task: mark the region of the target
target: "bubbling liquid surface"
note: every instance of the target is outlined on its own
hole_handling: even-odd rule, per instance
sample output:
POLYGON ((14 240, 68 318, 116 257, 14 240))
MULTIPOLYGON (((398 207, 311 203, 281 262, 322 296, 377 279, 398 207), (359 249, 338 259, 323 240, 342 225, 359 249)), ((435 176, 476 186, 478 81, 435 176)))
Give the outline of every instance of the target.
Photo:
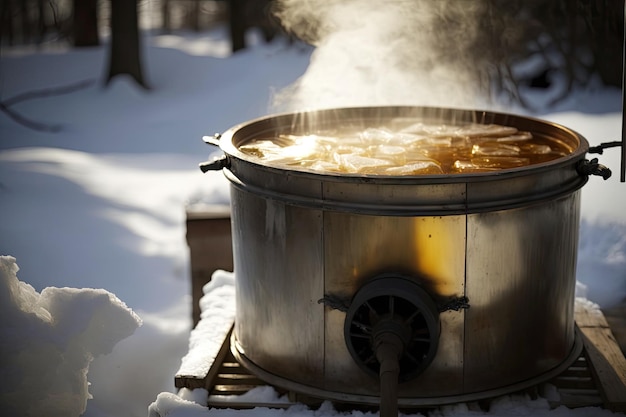
POLYGON ((472 124, 461 126, 438 124, 426 124, 419 122, 400 129, 390 129, 386 127, 373 127, 360 130, 324 131, 303 135, 284 134, 268 138, 259 138, 240 146, 239 150, 267 165, 291 169, 304 169, 324 173, 381 175, 388 176, 452 174, 493 171, 521 167, 557 159, 570 153, 570 149, 561 142, 541 137, 534 137, 530 132, 520 131, 514 127, 491 124, 472 124))

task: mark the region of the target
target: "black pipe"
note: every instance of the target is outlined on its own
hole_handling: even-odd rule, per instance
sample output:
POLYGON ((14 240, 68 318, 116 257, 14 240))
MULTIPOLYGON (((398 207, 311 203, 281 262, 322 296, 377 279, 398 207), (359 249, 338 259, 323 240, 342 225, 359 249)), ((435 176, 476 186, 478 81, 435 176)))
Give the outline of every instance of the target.
POLYGON ((379 417, 398 417, 398 382, 400 371, 399 360, 403 353, 404 349, 404 343, 398 335, 393 332, 384 332, 377 336, 375 349, 377 359, 380 364, 379 376, 380 386, 380 406, 379 417))

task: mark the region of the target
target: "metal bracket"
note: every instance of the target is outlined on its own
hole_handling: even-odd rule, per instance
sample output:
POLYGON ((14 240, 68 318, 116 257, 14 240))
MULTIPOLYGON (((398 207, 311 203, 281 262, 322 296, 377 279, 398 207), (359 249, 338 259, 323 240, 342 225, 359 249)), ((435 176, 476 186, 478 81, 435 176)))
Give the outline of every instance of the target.
POLYGON ((614 141, 612 142, 601 143, 599 146, 590 147, 588 150, 588 153, 599 154, 603 154, 603 150, 606 149, 614 147, 618 147, 622 146, 622 142, 620 141, 614 141))
POLYGON ((343 312, 347 312, 350 306, 350 302, 338 296, 330 295, 324 295, 324 297, 318 300, 318 304, 323 304, 333 309, 338 310, 343 312))
POLYGON ((470 309, 469 299, 465 296, 461 297, 452 297, 444 303, 438 305, 439 312, 450 311, 450 310, 459 311, 463 309, 470 309))

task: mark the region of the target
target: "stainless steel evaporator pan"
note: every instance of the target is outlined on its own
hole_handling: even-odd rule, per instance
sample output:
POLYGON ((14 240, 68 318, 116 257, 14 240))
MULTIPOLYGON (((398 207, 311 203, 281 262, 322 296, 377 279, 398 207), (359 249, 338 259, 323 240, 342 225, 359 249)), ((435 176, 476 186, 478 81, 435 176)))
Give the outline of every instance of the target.
POLYGON ((579 355, 581 347, 575 329, 573 308, 581 190, 590 174, 608 175, 605 168, 584 158, 589 146, 583 137, 566 127, 527 117, 482 111, 416 107, 367 107, 334 109, 274 115, 241 124, 208 141, 220 147, 225 155, 203 166, 205 170, 222 170, 231 183, 231 207, 237 308, 231 349, 240 362, 269 383, 320 398, 377 405, 384 394, 387 367, 397 382, 397 403, 402 406, 437 405, 516 391, 558 374, 579 355), (409 176, 379 176, 328 174, 267 166, 241 152, 238 148, 256 138, 282 134, 304 134, 335 126, 350 125, 359 128, 382 125, 395 118, 414 118, 430 123, 479 123, 511 126, 564 143, 571 153, 548 163, 486 173, 409 176), (390 347, 399 363, 389 366, 380 351, 390 347))

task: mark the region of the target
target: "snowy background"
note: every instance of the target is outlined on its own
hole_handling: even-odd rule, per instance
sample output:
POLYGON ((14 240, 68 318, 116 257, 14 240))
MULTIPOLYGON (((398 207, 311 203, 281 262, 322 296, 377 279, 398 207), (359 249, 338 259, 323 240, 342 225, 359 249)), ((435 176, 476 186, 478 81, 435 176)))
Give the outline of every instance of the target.
MULTIPOLYGON (((32 120, 61 128, 57 134, 30 130, 0 113, 0 254, 15 257, 20 268, 16 276, 39 292, 48 287, 102 288, 116 295, 143 320, 143 325, 118 343, 110 354, 96 357, 89 368, 90 394, 86 417, 144 416, 159 392, 174 392, 173 377, 187 349, 191 320, 188 250, 185 239, 185 207, 196 202, 228 203, 228 184, 220 173, 201 174, 197 166, 213 150, 201 141, 201 136, 221 132, 236 124, 269 113, 273 96, 304 74, 315 55, 313 48, 280 40, 264 45, 252 31, 249 36, 252 47, 232 56, 225 26, 201 34, 147 35, 142 39, 147 80, 152 90, 143 90, 122 76, 105 89, 101 84, 106 58, 106 47, 76 50, 54 45, 38 50, 3 48, 0 66, 0 97, 3 101, 24 92, 66 85, 92 78, 95 84, 70 94, 21 101, 12 108, 32 120)), ((605 307, 626 298, 626 185, 619 183, 619 150, 609 150, 598 158, 615 173, 607 182, 593 176, 583 190, 583 217, 577 278, 588 286, 587 297, 605 307)), ((592 145, 621 138, 621 91, 593 83, 554 106, 545 107, 550 93, 527 92, 536 105, 533 115, 566 125, 584 135, 592 145)), ((509 401, 506 406, 492 410, 493 415, 507 415, 518 406, 509 401)), ((600 410, 576 413, 560 410, 549 415, 596 415, 600 410)), ((477 415, 461 408, 449 410, 446 415, 477 415)), ((524 407, 532 414, 533 406, 548 414, 544 404, 526 403, 524 407)), ((520 113, 530 111, 512 106, 503 110, 520 113)))

